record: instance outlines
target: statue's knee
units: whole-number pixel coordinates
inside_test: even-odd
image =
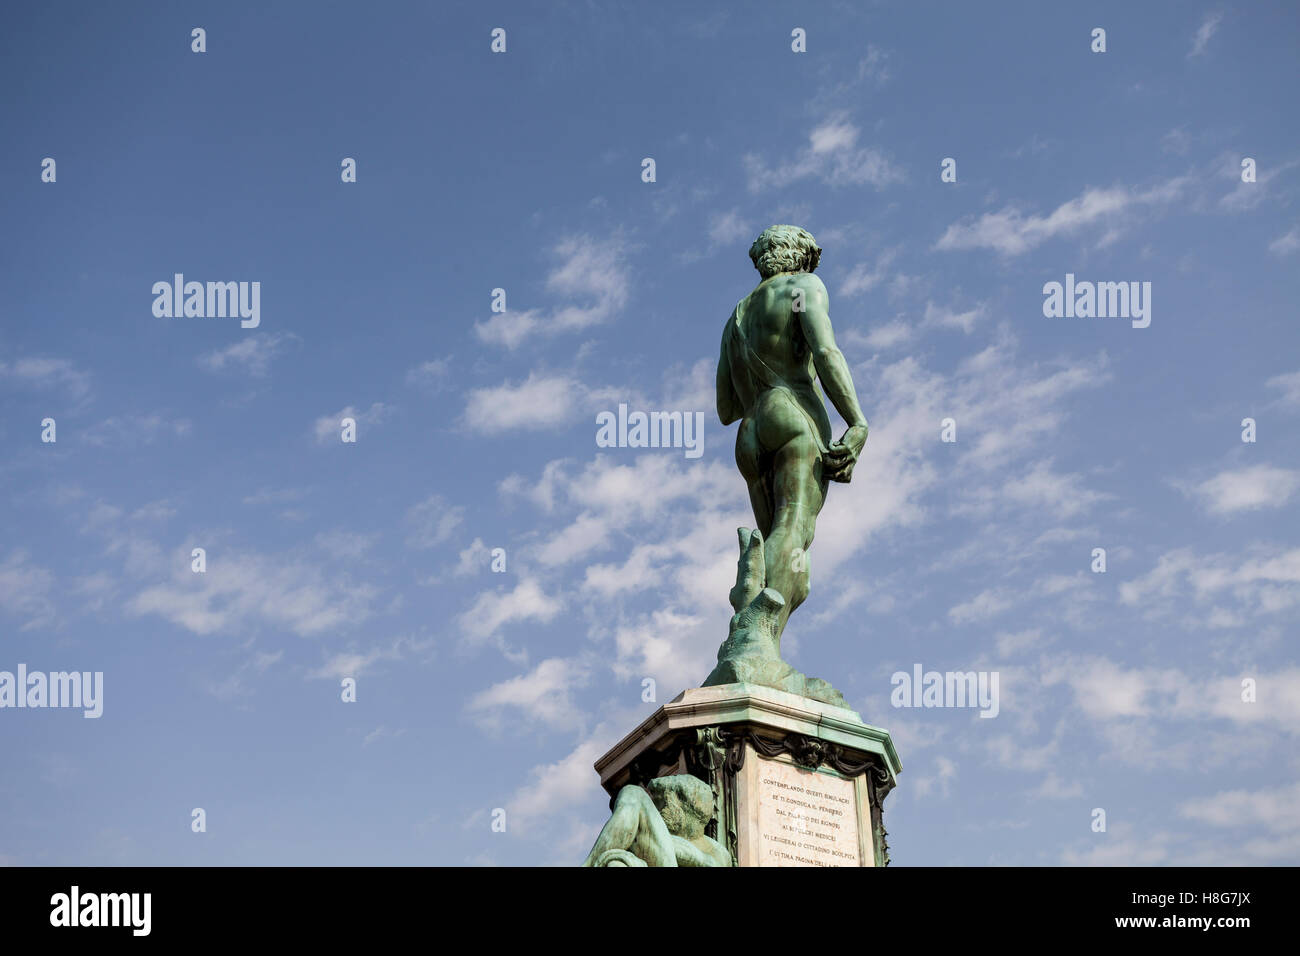
[[[650,796],[645,789],[637,785],[626,785],[619,790],[615,802],[615,809],[626,807],[634,811],[642,811],[647,805],[653,806]]]

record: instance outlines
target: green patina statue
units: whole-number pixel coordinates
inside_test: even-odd
[[[780,638],[790,615],[809,596],[808,552],[830,481],[849,482],[869,430],[857,399],[848,365],[837,347],[828,312],[826,286],[814,274],[822,251],[808,232],[796,226],[774,225],[763,231],[748,253],[762,280],[734,309],[724,328],[716,382],[717,411],[724,426],[740,420],[734,457],[747,485],[757,529],[740,529],[740,558],[736,585],[730,596],[735,615],[715,668],[703,686],[744,682],[773,687],[845,707],[843,697],[824,681],[806,677],[780,659]],[[841,439],[834,442],[818,379],[848,427]]]
[[[611,815],[582,866],[593,867],[649,866],[654,867],[692,866],[733,866],[732,857],[725,847],[704,833],[715,812],[714,791],[710,785],[692,775],[676,774],[650,780],[645,786],[629,785],[619,790]]]

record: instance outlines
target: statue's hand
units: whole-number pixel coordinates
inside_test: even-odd
[[[840,440],[832,444],[823,457],[823,475],[830,480],[846,483],[851,480],[853,470],[859,458],[867,437],[868,429],[865,423],[849,427]]]

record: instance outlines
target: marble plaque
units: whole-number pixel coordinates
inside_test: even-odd
[[[859,832],[859,800],[854,781],[827,773],[812,772],[783,761],[758,758],[752,764],[757,828],[756,866],[864,866],[863,847]]]

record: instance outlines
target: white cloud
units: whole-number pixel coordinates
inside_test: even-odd
[[[1179,814],[1187,819],[1217,827],[1232,828],[1259,826],[1272,833],[1293,834],[1300,830],[1300,781],[1279,787],[1252,791],[1241,789],[1220,792],[1208,797],[1186,801],[1179,806]]]
[[[353,562],[360,560],[372,549],[379,539],[379,534],[368,534],[338,530],[317,533],[313,543],[324,553],[333,558]]]
[[[451,506],[441,495],[434,494],[410,508],[406,516],[406,524],[409,530],[407,541],[408,546],[419,549],[429,549],[441,544],[451,536],[463,521],[464,511],[462,507]]]
[[[1218,206],[1231,213],[1248,211],[1260,205],[1266,198],[1274,196],[1273,184],[1283,174],[1300,165],[1300,160],[1294,159],[1281,162],[1257,164],[1254,182],[1245,182],[1241,180],[1243,156],[1233,153],[1223,153],[1216,162],[1220,177],[1234,184],[1233,189],[1220,198]],[[1270,245],[1270,250],[1281,256],[1291,251],[1287,233]]]
[[[593,769],[593,764],[605,751],[604,737],[594,736],[585,740],[559,761],[533,768],[530,781],[516,792],[506,806],[509,825],[513,830],[526,834],[548,819],[569,813],[599,792],[599,780]],[[591,835],[593,842],[596,834],[594,830]]]
[[[617,655],[614,670],[617,677],[638,683],[647,677],[652,679],[671,696],[678,688],[696,686],[708,674],[716,660],[717,649],[726,637],[727,618],[723,615],[687,614],[669,610],[657,610],[621,627],[616,631],[614,641]],[[734,582],[734,560],[731,576]]]
[[[1265,383],[1266,387],[1276,389],[1283,394],[1276,400],[1279,405],[1291,408],[1300,409],[1300,370],[1271,377]]]
[[[886,350],[905,343],[913,337],[914,329],[902,318],[874,326],[867,335],[851,332],[842,337],[850,345],[860,343],[866,348],[873,350]]]
[[[24,550],[13,550],[0,565],[0,608],[24,621],[19,628],[23,631],[49,625],[55,620],[55,609],[50,597],[54,581],[53,573],[33,563]]]
[[[1093,359],[1078,360],[1041,372],[1038,365],[1016,368],[1011,341],[1003,339],[962,361],[951,383],[936,384],[947,393],[947,401],[936,401],[928,434],[936,434],[939,418],[951,416],[958,422],[958,443],[962,464],[987,472],[1015,465],[1018,455],[1040,446],[1045,437],[1057,431],[1065,419],[1061,405],[1076,392],[1101,386],[1110,380],[1109,362],[1104,352]],[[994,483],[983,486],[971,485],[970,499],[997,497],[986,493],[1001,489]],[[1050,460],[1037,467],[1050,470]],[[1028,493],[1029,484],[1021,490]]]
[[[1000,633],[995,637],[997,652],[1000,656],[1007,657],[1039,645],[1042,641],[1042,632],[1038,629],[1029,629],[1018,632],[1006,632]]]
[[[614,456],[600,455],[578,474],[556,479],[563,482],[561,494],[573,505],[582,505],[583,509],[569,525],[550,537],[539,550],[538,557],[545,565],[563,565],[614,546],[617,532],[635,525],[648,524],[667,518],[670,507],[677,502],[688,506],[726,500],[726,488],[733,483],[726,467],[715,459],[706,463],[693,463],[664,455],[638,455],[628,464],[621,464]]]
[[[1193,39],[1192,46],[1188,54],[1189,58],[1199,56],[1203,54],[1210,40],[1215,34],[1222,20],[1222,14],[1218,12],[1212,12],[1206,16],[1200,25]]]
[[[1152,614],[1168,613],[1173,609],[1186,610],[1184,597],[1189,596],[1199,602],[1234,600],[1240,613],[1253,616],[1274,614],[1300,604],[1300,548],[1288,550],[1258,548],[1243,557],[1220,554],[1198,555],[1188,547],[1163,553],[1150,573],[1120,585],[1119,594],[1122,604],[1145,605]],[[1216,610],[1219,615],[1228,614],[1228,610],[1221,607]]]
[[[591,678],[588,664],[573,659],[551,658],[542,661],[529,672],[498,683],[474,695],[467,706],[469,713],[483,725],[497,729],[505,723],[508,711],[518,711],[525,726],[534,726],[539,721],[549,727],[568,730],[580,728],[585,718],[573,699],[573,691],[586,685]]]
[[[491,554],[491,550],[484,543],[481,538],[475,538],[471,545],[459,552],[457,565],[452,573],[456,577],[461,577],[477,573],[488,568]]]
[[[984,621],[1000,615],[1014,607],[1033,600],[1048,598],[1055,617],[1073,621],[1081,620],[1087,607],[1097,599],[1088,576],[1081,570],[1072,575],[1048,574],[1014,587],[1000,587],[983,590],[970,600],[956,605],[949,610],[949,618],[957,625]],[[1018,649],[1017,640],[1024,640],[1027,647],[1038,639],[1038,631],[1028,631],[1021,635],[1004,635],[998,639],[999,653],[1007,653],[1003,648]]]
[[[891,77],[891,73],[887,64],[890,57],[888,52],[869,43],[866,54],[858,63],[857,75],[860,81],[868,81],[876,85],[884,85]]]
[[[548,274],[546,288],[551,295],[578,302],[557,306],[550,310],[532,309],[494,313],[489,319],[475,324],[475,332],[481,341],[513,349],[536,334],[552,334],[583,329],[606,322],[625,306],[630,292],[630,282],[625,263],[625,245],[615,236],[600,240],[583,235],[564,238],[557,243],[553,253],[561,260]]]
[[[689,366],[675,366],[665,371],[660,406],[665,410],[702,411],[706,412],[706,421],[711,422],[716,407],[716,360],[702,358]]]
[[[272,666],[283,658],[284,651],[270,652],[256,651],[241,664],[235,672],[220,680],[208,680],[205,685],[208,692],[219,699],[228,701],[251,695],[254,690],[250,678],[262,675]]]
[[[176,515],[178,511],[166,500],[150,502],[136,509],[131,515],[132,520],[143,521],[164,521]]]
[[[1032,792],[1034,797],[1044,799],[1056,799],[1073,800],[1083,796],[1083,785],[1078,781],[1068,784],[1054,773],[1049,773],[1043,781]]]
[[[267,556],[250,551],[208,550],[206,573],[192,572],[189,548],[172,556],[170,580],[147,587],[128,602],[126,610],[133,615],[157,615],[199,635],[218,633],[234,636],[243,629],[259,626],[287,629],[304,637],[352,627],[369,617],[378,589],[370,585],[349,580],[346,573],[321,567],[316,550],[314,560],[285,555]]]
[[[481,593],[471,607],[459,617],[461,629],[475,642],[486,640],[496,635],[499,630],[508,625],[525,621],[549,622],[563,607],[563,601],[549,595],[535,579],[525,578],[511,591],[492,591]]]
[[[958,312],[952,309],[936,306],[933,302],[927,301],[924,316],[924,322],[927,326],[959,329],[968,335],[972,332],[976,323],[985,315],[986,310],[984,304],[978,304],[973,308],[963,312]]]
[[[747,239],[751,240],[756,237],[757,233],[753,226],[741,217],[737,211],[733,210],[725,213],[714,215],[708,230],[709,239],[714,246],[721,246],[730,245]]]
[[[232,345],[205,354],[199,358],[198,364],[209,371],[218,372],[228,368],[239,367],[254,377],[263,377],[268,373],[272,359],[283,351],[284,343],[297,337],[288,334],[255,332],[244,335]]]
[[[568,459],[552,460],[544,466],[541,477],[537,479],[530,479],[518,474],[511,474],[499,483],[499,492],[507,498],[522,498],[530,501],[543,511],[548,513],[554,510],[557,497],[566,485],[568,480],[564,469],[572,463]]]
[[[794,159],[770,169],[756,154],[748,154],[742,159],[748,175],[748,186],[751,192],[783,187],[807,178],[815,178],[831,186],[870,185],[878,189],[905,179],[903,172],[888,159],[883,152],[873,147],[856,148],[860,130],[842,116],[836,116],[817,126],[809,133],[809,145],[798,153]]]
[[[1027,474],[1009,479],[1002,486],[1002,495],[1005,500],[1024,506],[1034,507],[1062,518],[1070,518],[1088,509],[1094,504],[1105,499],[1108,495],[1083,488],[1080,475],[1056,472],[1052,468],[1051,459],[1035,463]]]
[[[984,590],[968,601],[956,605],[949,610],[948,614],[953,623],[959,625],[991,618],[1012,607],[1014,603],[1007,593],[993,590]]]
[[[1300,485],[1300,472],[1262,464],[1244,468],[1224,471],[1191,489],[1191,494],[1199,500],[1210,514],[1229,515],[1244,511],[1281,507],[1287,503]]]
[[[47,358],[24,358],[10,362],[0,361],[0,378],[20,386],[39,389],[64,388],[73,399],[80,399],[89,392],[90,380],[89,374],[79,371],[70,360]]]
[[[451,367],[451,357],[447,356],[438,359],[426,361],[408,371],[406,378],[407,384],[425,387],[435,390],[445,387]]]
[[[950,796],[952,782],[956,779],[957,765],[953,760],[943,756],[934,756],[934,774],[918,776],[911,781],[911,788],[918,798],[924,798],[935,792],[945,799]]]
[[[1075,235],[1087,229],[1103,227],[1112,238],[1119,233],[1139,207],[1157,207],[1169,204],[1181,196],[1190,180],[1184,177],[1173,179],[1141,192],[1134,192],[1124,187],[1090,188],[1077,197],[1062,204],[1046,216],[1027,215],[1014,206],[949,225],[934,247],[939,250],[988,249],[1006,256],[1021,255],[1054,238]]]
[[[1168,865],[1175,837],[1163,832],[1151,833],[1140,831],[1133,825],[1121,822],[1110,825],[1106,833],[1094,834],[1091,844],[1081,844],[1085,848],[1067,847],[1062,851],[1062,862],[1069,867],[1095,866],[1100,867]]]
[[[888,249],[876,256],[874,263],[861,262],[852,267],[840,284],[837,294],[848,297],[854,297],[875,288],[888,278],[890,266],[897,257],[897,249]]]
[[[563,376],[544,377],[532,372],[526,381],[517,385],[506,383],[499,386],[474,389],[469,394],[463,421],[468,427],[488,433],[494,433],[516,428],[550,428],[572,423],[584,401],[584,387],[574,379]],[[594,418],[592,428],[595,435]]]
[[[1130,666],[1099,656],[1068,655],[1044,661],[1041,677],[1042,686],[1048,688],[1063,684],[1071,690],[1073,701],[1088,718],[1104,722],[1138,718],[1184,724],[1194,721],[1229,721],[1239,724],[1269,724],[1292,735],[1300,728],[1300,668],[1292,666],[1273,672],[1255,670],[1250,673],[1197,676],[1173,667]],[[1243,701],[1243,679],[1256,680],[1257,700]],[[1148,726],[1148,736],[1154,733],[1154,727]]]
[[[370,671],[376,663],[405,660],[411,653],[425,652],[432,647],[432,640],[417,640],[406,637],[398,637],[387,645],[378,645],[363,651],[351,650],[326,654],[324,663],[306,674],[308,679],[323,679],[338,681],[348,677],[357,678]]]
[[[85,437],[87,443],[96,447],[148,445],[164,437],[185,437],[191,432],[191,422],[187,419],[169,419],[157,412],[144,415],[127,415],[110,417],[88,431]]]
[[[1293,254],[1300,248],[1300,227],[1294,227],[1270,243],[1268,249],[1273,254],[1281,257]]]

